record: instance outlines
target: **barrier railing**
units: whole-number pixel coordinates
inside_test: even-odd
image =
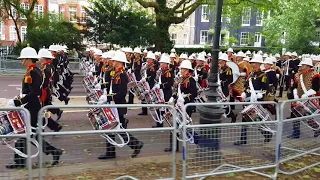
[[[22,134],[1,135],[0,136],[1,142],[4,144],[11,144],[5,141],[10,140],[17,138],[25,138],[26,140],[26,150],[27,154],[26,161],[27,174],[25,173],[10,171],[6,170],[5,172],[3,169],[6,163],[15,163],[8,157],[12,156],[13,158],[13,151],[7,147],[1,146],[3,150],[7,153],[3,154],[1,154],[1,162],[5,164],[1,164],[0,173],[0,179],[16,179],[27,178],[30,180],[33,178],[32,174],[31,145],[31,128],[28,122],[30,122],[30,114],[28,110],[24,108],[16,107],[12,107],[8,108],[0,108],[0,113],[11,111],[23,111],[25,116],[24,118],[25,122],[26,132]],[[1,113],[1,118],[5,118],[6,117],[2,117],[6,115],[2,114]],[[1,122],[5,121],[5,119],[1,119]]]
[[[320,142],[318,136],[320,135],[319,130],[320,132],[319,122],[320,124],[320,112],[317,114],[310,112],[309,113],[307,109],[303,109],[302,113],[305,112],[312,115],[297,117],[290,116],[290,118],[285,118],[284,110],[291,103],[296,103],[297,100],[289,100],[281,102],[280,106],[281,112],[281,117],[283,120],[282,134],[281,147],[279,151],[280,157],[280,163],[284,163],[299,159],[299,158],[303,158],[307,155],[313,155],[309,157],[316,156],[320,157]],[[279,171],[279,173],[290,175],[298,173],[304,170],[309,169],[320,164],[316,159],[314,162],[309,165],[307,165],[301,162],[294,162],[297,164],[292,166],[297,170],[282,169],[286,166],[283,165]],[[309,100],[319,100],[319,97],[312,98],[305,98],[299,102],[306,102]],[[319,133],[318,135],[315,133]]]
[[[278,145],[280,141],[278,129],[280,120],[278,115],[275,120],[267,121],[236,123],[201,124],[197,125],[184,125],[183,147],[184,151],[183,157],[183,179],[200,178],[204,178],[208,176],[247,171],[271,178],[276,180],[278,165]],[[235,139],[238,127],[250,126],[259,126],[258,129],[262,129],[267,126],[272,130],[275,135],[275,140],[265,143],[261,142],[256,130],[249,127],[246,127],[246,137],[248,133],[247,145],[243,145],[240,150],[230,143],[238,141]],[[191,106],[207,106],[242,105],[262,104],[276,105],[275,102],[250,102],[246,103],[189,103],[184,106],[184,113],[186,113],[186,109]],[[193,129],[196,134],[195,140],[195,144],[189,144],[185,141],[187,137],[185,135],[188,129]],[[267,169],[270,168],[274,168],[274,173],[271,175],[256,171],[260,169]],[[277,111],[279,115],[279,106],[276,106]],[[263,153],[269,154],[265,158]]]
[[[79,165],[78,168],[82,172],[92,168],[92,164],[87,165],[79,163],[89,162],[93,163],[96,170],[103,169],[105,173],[108,168],[113,169],[112,165],[118,164],[116,165],[124,166],[130,162],[139,164],[145,161],[148,163],[166,162],[161,158],[167,159],[168,155],[164,154],[162,148],[169,142],[164,142],[164,137],[169,140],[169,133],[173,131],[172,146],[172,158],[169,162],[172,168],[170,177],[161,177],[159,178],[157,174],[154,174],[155,178],[176,179],[176,132],[175,122],[173,122],[174,127],[154,128],[138,128],[130,129],[108,130],[86,130],[58,132],[43,132],[39,130],[45,128],[41,125],[38,131],[40,151],[42,151],[42,140],[51,136],[56,136],[55,138],[62,136],[72,137],[70,138],[59,139],[57,142],[65,145],[70,143],[70,146],[66,147],[65,154],[63,154],[61,159],[64,163],[60,167],[55,167],[61,170],[69,165]],[[109,163],[102,162],[97,164],[91,157],[94,155],[98,154],[101,149],[106,149],[106,147],[100,147],[106,140],[95,135],[110,134],[112,133],[131,133],[144,143],[144,147],[139,155],[143,156],[135,161],[134,159],[125,161],[124,163],[120,161]],[[39,112],[38,123],[41,124],[43,117],[43,112],[53,108],[105,108],[117,108],[148,107],[159,108],[164,107],[173,110],[173,106],[162,104],[114,104],[112,105],[79,105],[57,106],[47,106],[42,108]],[[43,179],[45,169],[43,168],[45,159],[41,152],[39,155],[39,179]],[[130,176],[130,172],[126,172],[122,174],[116,174],[115,178],[120,179],[126,178],[137,179],[136,177]],[[117,154],[124,155],[129,153],[125,148],[117,148]],[[141,166],[142,169],[150,168]],[[72,171],[72,168],[68,168],[69,171]],[[78,157],[81,152],[81,158]],[[170,166],[167,162],[166,166]],[[89,123],[88,119],[85,121]],[[159,152],[160,148],[162,153]],[[122,156],[120,159],[124,159]],[[82,148],[86,149],[81,150]]]

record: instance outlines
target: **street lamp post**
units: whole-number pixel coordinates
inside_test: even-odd
[[[209,89],[206,93],[208,102],[216,102],[220,97],[216,90],[218,86],[217,82],[218,80],[218,58],[220,49],[219,46],[221,27],[221,16],[222,12],[223,0],[216,0],[216,17],[215,28],[214,41],[212,51],[212,57],[210,69],[210,73],[208,79],[208,83]],[[197,154],[207,159],[212,157],[212,160],[221,160],[220,146],[220,142],[221,130],[218,126],[213,128],[202,128],[199,133],[201,139],[206,139],[203,144],[206,144],[202,146],[200,145],[199,151]],[[200,114],[200,124],[214,124],[221,123],[221,118],[224,111],[221,106],[203,106],[198,107],[197,109]]]

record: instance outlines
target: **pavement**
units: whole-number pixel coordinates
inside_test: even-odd
[[[162,151],[169,145],[169,132],[164,130],[152,131],[154,132],[142,131],[132,133],[133,136],[137,137],[140,141],[144,142],[144,147],[136,160],[130,158],[133,150],[126,146],[117,149],[117,158],[112,160],[97,160],[98,155],[105,153],[105,140],[97,134],[85,135],[74,135],[46,137],[45,139],[55,147],[64,149],[64,153],[61,158],[61,163],[59,167],[55,168],[48,168],[46,173],[51,174],[54,172],[59,174],[60,170],[67,168],[72,172],[81,172],[89,169],[89,167],[94,168],[104,168],[108,166],[117,167],[125,162],[138,161],[145,159],[156,158],[171,160],[171,153]],[[233,146],[233,142],[239,139],[239,135],[241,126],[234,126],[223,129],[221,148],[224,154],[234,155],[238,154],[258,154],[266,150],[274,149],[275,136],[269,144],[263,144],[263,137],[256,127],[252,127],[249,134],[249,145],[244,147],[239,147]],[[87,117],[87,113],[88,109],[64,109],[64,114],[59,122],[63,127],[62,131],[84,131],[93,129]],[[7,101],[19,93],[15,88],[21,83],[21,77],[0,77],[0,85],[2,88],[0,91],[0,107],[5,106]],[[128,109],[127,117],[129,120],[128,128],[132,129],[141,128],[149,128],[156,123],[150,115],[144,116],[136,115],[141,112],[140,108]],[[14,175],[17,171],[5,169],[4,165],[13,161],[13,152],[9,148],[0,145],[0,179],[4,179]],[[81,77],[75,77],[74,88],[70,95],[71,99],[69,104],[86,104],[84,90],[81,83]],[[314,138],[310,138],[311,133],[305,133],[302,137],[300,143],[319,144],[319,139],[314,142]],[[284,135],[291,133],[291,123],[289,124],[284,124]],[[195,112],[192,116],[193,124],[199,124],[199,114]],[[189,154],[198,148],[193,145],[188,145],[186,150]],[[52,155],[44,156],[44,160],[49,163],[52,159]],[[255,158],[263,159],[268,163],[271,157],[262,157],[258,155]],[[289,116],[289,104],[285,108],[285,117]],[[231,119],[222,118],[222,123],[229,123]],[[242,106],[236,106],[236,112],[242,111]],[[53,102],[56,105],[64,105],[57,100]],[[37,158],[33,158],[33,163],[37,163]],[[237,120],[242,121],[239,113]],[[181,154],[179,153],[176,155],[181,159]],[[32,147],[33,153],[37,150]],[[136,98],[134,103],[139,103]],[[51,131],[47,127],[45,131]],[[270,118],[274,119],[274,115]],[[15,144],[11,143],[12,147]],[[197,131],[200,129],[194,129]]]

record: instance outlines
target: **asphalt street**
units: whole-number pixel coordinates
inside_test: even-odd
[[[45,137],[48,141],[58,148],[61,148],[65,150],[61,158],[61,167],[70,167],[71,165],[88,164],[102,161],[97,159],[99,155],[105,153],[105,140],[97,134],[92,135],[73,135],[65,136]],[[232,155],[247,154],[256,159],[262,159],[266,162],[273,162],[274,155],[261,155],[263,152],[275,149],[275,136],[273,136],[272,141],[268,143],[263,143],[264,139],[257,127],[249,127],[248,132],[248,145],[241,147],[232,145],[240,136],[241,126],[232,126],[230,127],[221,127],[221,148],[224,155]],[[169,145],[169,136],[170,132],[166,131],[160,131],[152,132],[145,131],[131,133],[144,143],[144,147],[138,157],[170,156],[171,153],[162,151]],[[84,131],[93,129],[88,119],[87,114],[88,109],[64,109],[66,111],[59,122],[63,127],[62,131]],[[313,132],[304,125],[301,126],[302,132],[302,137],[298,140],[290,140],[285,137],[291,133],[291,122],[283,124],[284,129],[282,138],[284,143],[289,145],[287,146],[298,145],[305,148],[311,145],[320,146],[319,138],[312,138]],[[10,99],[20,93],[16,88],[21,84],[21,77],[16,76],[12,77],[5,76],[0,78],[0,98]],[[150,115],[146,116],[136,115],[142,111],[138,108],[128,110],[127,118],[129,119],[129,128],[148,128],[156,124]],[[5,169],[4,165],[13,161],[13,151],[3,145],[0,145],[0,177],[7,177],[14,171]],[[82,85],[82,77],[75,77],[72,91],[70,95],[72,98],[69,104],[86,104],[84,98],[85,94]],[[117,148],[117,158],[113,160],[106,160],[101,162],[112,163],[124,160],[126,161],[131,159],[132,150],[127,146],[121,148]],[[186,151],[188,157],[194,157],[194,152],[200,148],[193,145],[188,145]],[[199,124],[199,114],[195,112],[192,116],[193,124]],[[286,105],[284,111],[285,117],[289,117],[289,105]],[[51,155],[45,156],[45,161],[53,160]],[[242,111],[242,106],[236,106],[236,112]],[[222,122],[229,123],[231,119],[222,118]],[[238,114],[237,122],[241,122],[240,114]],[[192,169],[194,165],[190,162],[189,168]],[[193,158],[193,161],[200,161],[200,159]],[[244,158],[236,160],[244,162]],[[37,157],[32,162],[37,163]],[[197,133],[201,129],[195,129]],[[33,153],[37,150],[33,147]],[[51,131],[50,129],[46,128],[46,131]],[[274,124],[269,126],[274,128]],[[182,156],[179,152],[178,157]],[[57,101],[56,104],[62,104]],[[270,119],[274,119],[273,115]],[[11,143],[12,147],[15,144]]]

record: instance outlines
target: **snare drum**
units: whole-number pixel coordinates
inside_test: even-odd
[[[93,108],[95,109],[90,109],[89,113],[87,115],[89,118],[89,120],[95,130],[108,130],[113,129],[118,126],[119,120],[119,119],[116,113],[118,113],[116,108]]]
[[[300,117],[312,115],[320,113],[320,108],[318,103],[314,100],[309,100],[305,101],[298,101],[296,104],[296,106],[291,108],[291,112],[293,113],[295,117]],[[320,118],[318,117],[313,118],[303,119],[302,122],[312,129],[315,130],[319,130],[320,128],[320,124],[316,121]]]
[[[11,111],[9,112],[0,114],[0,135],[1,135],[20,134],[25,133],[25,127],[24,122],[19,113],[20,112],[15,111]]]
[[[259,104],[252,104],[254,105],[250,105],[245,108],[240,112],[244,117],[245,120],[249,122],[252,121],[254,122],[259,121],[264,121],[268,120],[270,116],[268,112]]]

